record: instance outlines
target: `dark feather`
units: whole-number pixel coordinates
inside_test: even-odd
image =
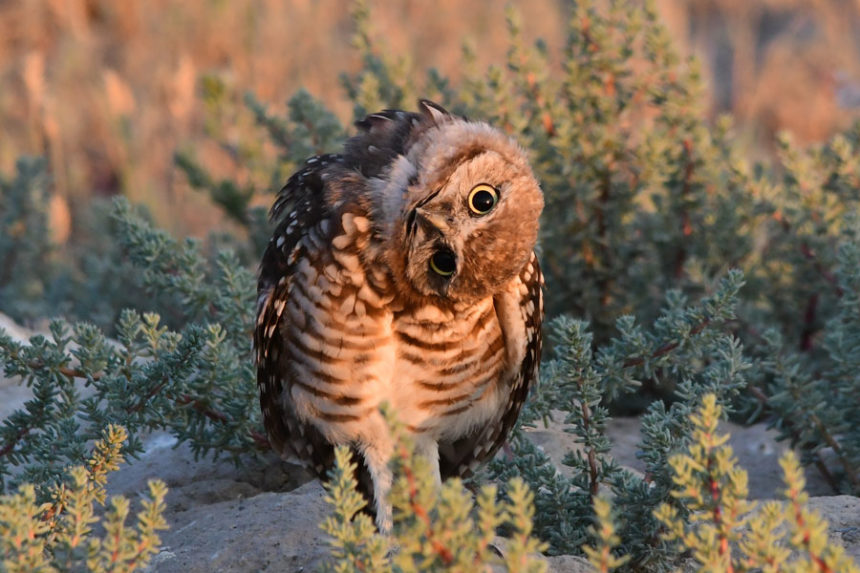
[[[339,155],[323,155],[309,159],[301,170],[292,175],[280,192],[271,212],[272,219],[277,222],[275,231],[263,255],[259,271],[258,297],[266,297],[258,309],[254,338],[257,360],[257,379],[264,425],[274,449],[286,457],[294,456],[306,462],[314,472],[322,474],[334,463],[333,448],[314,426],[299,421],[293,412],[287,411],[281,398],[286,386],[283,374],[288,371],[286,346],[281,329],[281,317],[277,310],[279,301],[287,298],[296,260],[290,263],[290,256],[308,228],[319,223],[326,215],[322,196],[324,187],[321,175],[325,170],[342,163]]]
[[[345,144],[345,164],[367,177],[378,177],[388,168],[397,156],[406,153],[411,142],[414,128],[422,123],[422,115],[398,110],[386,110],[371,115],[355,123],[360,132]]]

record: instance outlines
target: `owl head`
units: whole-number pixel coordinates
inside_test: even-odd
[[[487,124],[469,121],[452,115],[436,104],[422,99],[420,118],[412,132],[406,152],[391,171],[394,185],[401,188],[395,235],[404,249],[399,250],[402,259],[397,265],[406,283],[420,295],[438,297],[456,303],[468,303],[495,293],[518,274],[528,260],[537,240],[539,217],[543,207],[543,195],[528,163],[526,153],[514,140]]]

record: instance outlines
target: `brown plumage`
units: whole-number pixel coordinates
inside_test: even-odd
[[[390,526],[390,510],[384,500],[392,479],[386,463],[393,447],[378,406],[387,401],[414,436],[417,448],[430,460],[440,478],[467,474],[499,448],[515,421],[530,386],[536,380],[541,347],[542,277],[534,250],[543,198],[523,151],[514,141],[488,125],[455,117],[434,103],[421,101],[421,114],[386,109],[357,123],[360,132],[346,143],[343,154],[312,157],[284,186],[271,212],[278,225],[261,261],[255,341],[261,404],[266,429],[274,447],[286,457],[299,459],[321,476],[332,466],[334,444],[349,444],[360,464],[360,479],[373,503],[381,530]]]

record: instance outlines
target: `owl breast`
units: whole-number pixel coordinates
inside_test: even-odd
[[[395,378],[391,385],[392,401],[397,411],[402,413],[408,428],[418,434],[425,434],[436,440],[457,438],[490,421],[499,411],[498,383],[504,374],[505,347],[492,299],[487,299],[468,308],[445,310],[431,304],[397,316],[394,328],[396,351],[396,371],[402,378],[402,384]]]
[[[295,270],[290,281],[282,325],[288,384],[282,399],[303,422],[312,424],[332,443],[353,443],[373,439],[367,433],[376,431],[372,422],[381,404],[388,402],[411,432],[437,440],[453,439],[489,422],[500,410],[499,380],[505,376],[506,350],[493,298],[467,306],[443,308],[433,303],[416,306],[403,304],[394,291],[386,269],[374,257],[369,219],[363,214],[344,213],[338,222],[329,218],[318,223],[294,248]],[[332,246],[317,251],[324,243]],[[301,256],[312,250],[315,256]]]

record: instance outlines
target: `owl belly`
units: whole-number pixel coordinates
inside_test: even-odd
[[[413,432],[436,440],[462,437],[478,427],[486,425],[498,414],[500,401],[499,382],[504,376],[505,352],[503,339],[491,299],[462,312],[450,315],[431,306],[420,309],[413,315],[394,321],[394,336],[396,343],[395,375],[391,385],[391,401],[402,422]]]
[[[498,382],[504,376],[505,346],[491,299],[460,313],[446,313],[430,306],[395,316],[383,306],[366,305],[359,316],[355,311],[355,302],[361,300],[357,292],[345,287],[336,293],[307,292],[304,287],[292,296],[287,309],[293,326],[287,336],[290,377],[289,393],[284,395],[301,419],[314,424],[332,443],[358,443],[374,441],[380,422],[377,409],[387,401],[409,430],[432,439],[456,438],[490,422],[500,409]]]
[[[378,408],[386,399],[395,360],[395,346],[392,334],[392,314],[387,308],[387,301],[358,280],[335,282],[326,276],[326,268],[316,268],[306,262],[301,264],[298,280],[293,283],[286,309],[289,327],[285,332],[287,356],[288,383],[283,399],[302,421],[313,424],[332,443],[348,443],[364,441],[369,427],[378,424]]]

